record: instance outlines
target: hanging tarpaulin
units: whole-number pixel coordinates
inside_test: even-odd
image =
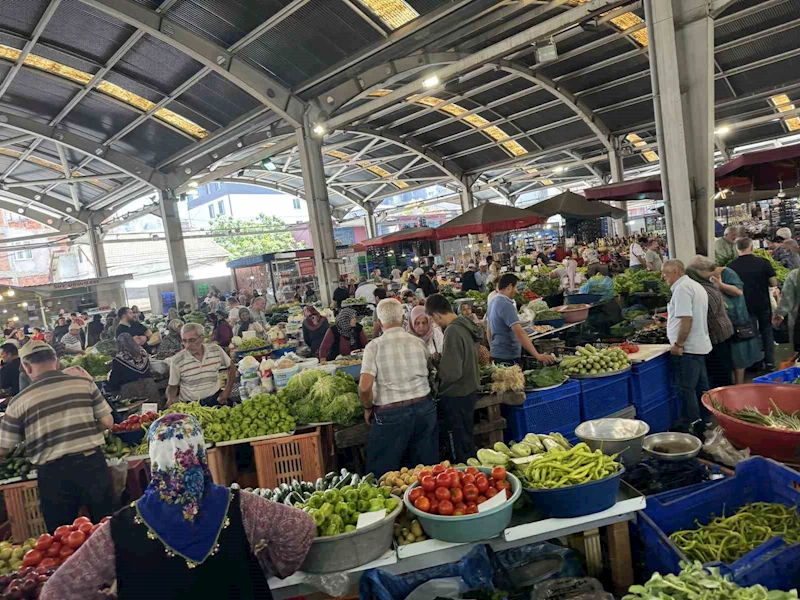
[[[602,202],[592,202],[582,195],[570,191],[566,191],[562,193],[526,208],[526,210],[542,217],[549,217],[560,214],[563,218],[580,219],[589,219],[605,217],[610,217],[616,219],[624,219],[627,215],[627,211],[609,205]]]
[[[532,225],[546,223],[545,219],[526,210],[499,204],[487,202],[445,223],[435,230],[439,240],[472,234],[486,234],[527,228]]]

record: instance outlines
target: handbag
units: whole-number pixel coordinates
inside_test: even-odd
[[[756,337],[756,333],[751,323],[744,323],[746,324],[734,325],[734,331],[733,342],[739,342],[748,341]]]

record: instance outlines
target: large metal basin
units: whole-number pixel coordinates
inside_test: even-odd
[[[603,418],[584,422],[575,429],[575,435],[593,450],[600,449],[603,453],[608,455],[619,454],[619,458],[625,466],[632,466],[641,461],[643,440],[650,430],[649,425],[643,421],[633,419],[611,418]]]

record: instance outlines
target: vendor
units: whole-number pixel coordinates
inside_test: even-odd
[[[210,473],[202,430],[194,417],[181,414],[163,416],[151,426],[148,435],[152,471],[150,483],[141,498],[113,516],[112,520],[98,528],[80,549],[80,557],[69,559],[45,584],[40,596],[41,600],[82,600],[95,597],[104,585],[116,580],[118,600],[205,598],[236,598],[242,600],[271,599],[267,578],[272,575],[284,578],[295,572],[302,564],[316,533],[314,521],[302,511],[238,489],[234,490],[214,484]]]
[[[242,337],[244,332],[250,331],[254,331],[258,333],[263,332],[263,328],[251,319],[252,314],[249,308],[245,307],[241,307],[239,310],[239,318],[236,333],[237,336]]]
[[[309,347],[311,356],[318,356],[320,347],[330,326],[327,318],[323,317],[315,307],[311,306],[306,306],[303,311],[302,333],[305,344]]]
[[[478,267],[472,262],[469,263],[467,271],[463,274],[461,284],[462,284],[461,291],[464,293],[471,291],[481,292],[481,286],[478,282],[478,279],[476,271]]]
[[[212,326],[212,331],[210,341],[219,344],[222,348],[226,349],[230,346],[233,336],[233,330],[222,313],[216,312],[218,313],[210,313],[207,318]]]
[[[0,348],[2,355],[2,368],[0,368],[0,396],[16,396],[20,391],[20,360],[18,354],[18,347],[10,343],[5,343]]]
[[[338,356],[349,356],[353,351],[365,348],[368,342],[362,327],[358,322],[356,312],[351,308],[344,308],[337,315],[334,326],[330,327],[325,336],[319,350],[319,359],[324,360],[333,360]]]
[[[166,334],[162,336],[161,342],[157,347],[155,358],[159,361],[173,356],[180,351],[182,347],[180,335],[180,331],[184,323],[181,319],[174,319],[168,322]]]
[[[144,325],[140,323],[134,318],[134,314],[131,308],[123,307],[118,310],[118,315],[119,323],[116,328],[115,333],[115,337],[119,337],[122,333],[129,333],[137,344],[144,346],[152,334]]]
[[[102,450],[104,443],[103,431],[114,425],[110,407],[93,382],[59,372],[59,362],[53,349],[44,342],[31,341],[19,352],[23,368],[33,382],[10,403],[0,424],[0,457],[8,453],[24,440],[26,444],[26,455],[37,468],[39,497],[47,531],[52,532],[59,526],[73,522],[82,507],[87,507],[93,523],[112,513],[112,487],[110,474]]]
[[[491,357],[495,362],[520,364],[521,360],[521,352],[523,348],[538,361],[547,364],[555,363],[555,357],[549,354],[545,355],[538,352],[521,325],[514,298],[517,291],[518,278],[515,274],[507,273],[500,277],[497,287],[498,294],[488,306],[487,316],[489,328],[490,348]]]
[[[236,377],[236,367],[226,352],[218,344],[204,344],[204,326],[190,322],[182,327],[181,338],[184,349],[171,360],[169,381],[166,394],[168,406],[177,402],[188,402],[197,401],[204,406],[210,406],[227,403]],[[227,379],[225,388],[221,390],[219,372],[223,368],[227,368]]]
[[[351,295],[349,291],[347,281],[342,277],[339,281],[336,289],[334,290],[332,299],[334,304],[333,306],[335,310],[341,307],[344,301]]]
[[[149,356],[143,348],[134,342],[130,334],[123,333],[116,340],[116,353],[113,360],[106,387],[109,392],[119,392],[120,399],[147,398],[147,402],[152,402],[161,405],[160,396],[151,371]]]

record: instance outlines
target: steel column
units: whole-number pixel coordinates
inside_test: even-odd
[[[183,239],[183,234],[177,206],[177,200],[165,190],[160,190],[159,195],[160,213],[163,224],[172,278],[176,297],[176,301],[192,302],[194,298],[194,289],[190,277],[189,268]]]
[[[472,186],[474,180],[466,176],[461,179],[462,186],[460,189],[460,201],[462,214],[467,212],[475,207]]]
[[[321,140],[314,136],[311,125],[306,117],[302,126],[296,130],[296,137],[303,176],[305,192],[309,215],[309,222],[312,239],[316,269],[323,305],[329,305],[332,299],[332,292],[338,281],[339,275],[338,260],[333,229],[333,223],[324,168]]]
[[[612,183],[618,183],[624,181],[624,164],[618,148],[619,143],[618,139],[614,139],[614,146],[613,150],[609,152],[609,156],[611,179]],[[614,219],[615,235],[622,237],[626,236],[625,223],[625,219]],[[626,210],[626,202],[611,202],[611,205],[621,209]]]
[[[88,220],[88,225],[87,236],[91,254],[95,270],[95,276],[100,278],[109,276],[106,258],[103,245],[99,235],[98,230],[94,223],[94,219],[91,215]]]
[[[364,204],[365,216],[365,223],[366,233],[368,240],[378,236],[377,222],[374,211],[375,211],[375,205],[368,202]]]

